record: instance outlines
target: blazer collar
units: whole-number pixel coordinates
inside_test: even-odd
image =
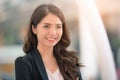
[[[43,79],[44,80],[49,80],[47,74],[43,61],[41,56],[38,50],[37,49],[33,49],[32,54],[33,57],[38,70]]]

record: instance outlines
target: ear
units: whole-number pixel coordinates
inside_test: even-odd
[[[35,29],[34,25],[32,25],[32,31],[35,35],[36,33],[36,27]]]

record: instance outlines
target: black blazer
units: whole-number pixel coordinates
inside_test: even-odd
[[[33,49],[33,51],[32,51],[28,54],[22,57],[18,57],[15,61],[15,70],[16,80],[49,80],[47,74],[43,61],[40,55],[38,50],[37,49]],[[82,80],[81,75],[79,70],[78,74],[79,72],[79,80]]]

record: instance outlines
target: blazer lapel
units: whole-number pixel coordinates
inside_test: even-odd
[[[32,53],[32,55],[34,59],[36,65],[41,76],[42,76],[43,80],[49,80],[47,75],[45,67],[41,56],[38,50],[36,49],[34,49]]]

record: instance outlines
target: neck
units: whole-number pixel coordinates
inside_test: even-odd
[[[53,57],[53,47],[49,47],[38,45],[37,48],[39,50],[40,54],[42,57],[43,58],[49,58]]]

